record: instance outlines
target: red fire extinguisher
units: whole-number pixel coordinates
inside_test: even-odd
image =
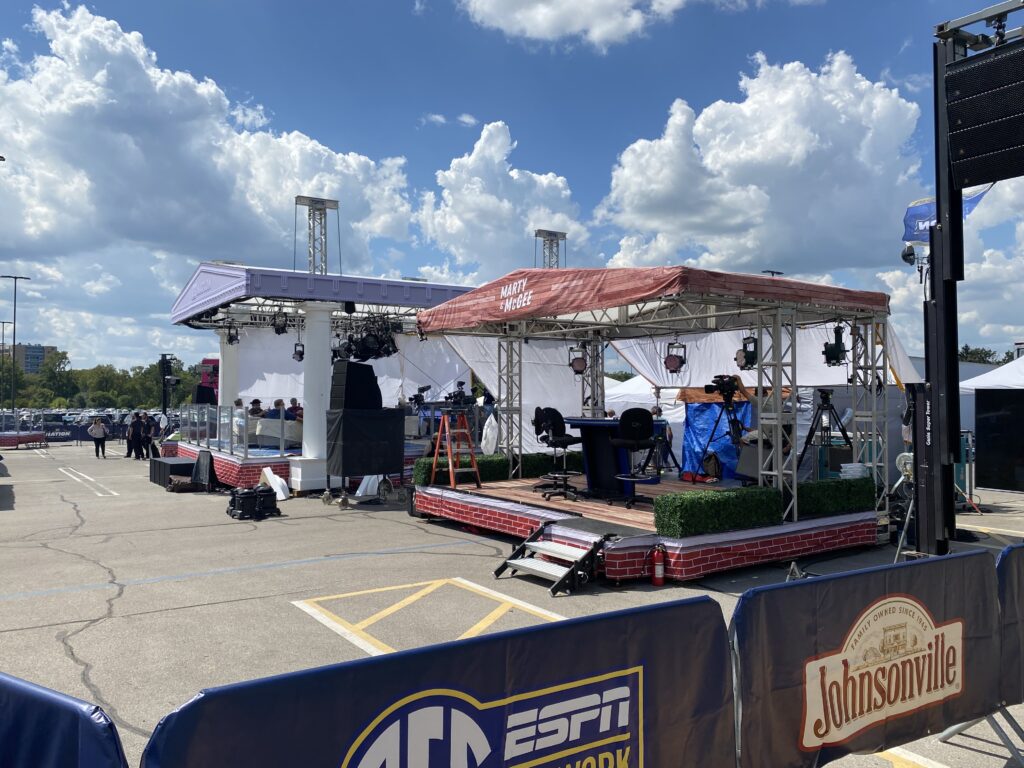
[[[657,546],[652,551],[651,559],[652,559],[652,583],[655,587],[664,585],[665,565],[665,551],[663,547]]]

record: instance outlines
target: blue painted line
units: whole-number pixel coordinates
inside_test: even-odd
[[[419,552],[425,550],[462,546],[477,543],[471,539],[453,542],[386,549],[367,552],[349,553],[277,562],[264,563],[145,578],[124,580],[117,582],[125,586],[130,586],[183,581],[191,579],[231,574],[287,568],[336,561],[386,555]],[[23,599],[111,588],[111,582],[102,582],[4,594],[0,594],[0,603]]]

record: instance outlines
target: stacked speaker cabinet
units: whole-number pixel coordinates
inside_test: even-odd
[[[351,477],[365,475],[399,474],[403,471],[404,453],[404,410],[382,407],[382,396],[371,365],[339,361],[334,364],[331,389],[330,408],[327,413],[327,473],[336,477]]]

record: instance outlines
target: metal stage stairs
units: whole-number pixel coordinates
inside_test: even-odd
[[[481,485],[480,478],[471,431],[465,410],[444,410],[436,440],[430,482],[433,486],[438,468],[438,460],[444,453],[448,463],[449,484],[452,489],[457,488],[459,475],[471,475],[478,489]],[[469,460],[469,467],[461,467],[461,458],[466,455]],[[455,418],[455,424],[452,428],[451,420],[453,414]]]
[[[597,556],[601,551],[606,540],[614,534],[609,534],[594,541],[589,548],[580,547],[540,540],[551,523],[545,523],[514,549],[510,557],[494,571],[494,577],[498,578],[507,570],[511,570],[513,575],[519,572],[530,574],[554,582],[549,591],[553,597],[560,592],[570,593],[579,589],[596,575]]]

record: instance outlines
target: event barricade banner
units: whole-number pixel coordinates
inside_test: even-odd
[[[127,768],[127,763],[115,725],[98,706],[0,672],[0,766],[30,766],[34,768]]]
[[[735,767],[735,739],[729,646],[720,605],[705,597],[612,613],[569,620],[206,690],[160,721],[143,755],[142,768],[255,768],[289,766],[312,768],[491,768],[532,766],[604,768],[655,768],[696,763],[710,768]]]
[[[1021,614],[1021,602],[1024,598],[1024,543],[1006,547],[1000,554],[996,563],[996,572],[1002,624],[1001,669],[1001,695],[1003,703],[1008,706],[1024,702],[1024,666],[1020,655],[1024,649],[1024,618]]]
[[[986,552],[972,552],[752,589],[741,596],[731,624],[737,656],[737,695],[739,699],[741,768],[776,768],[821,765],[849,753],[880,751],[942,730],[948,726],[991,714],[999,705],[999,613],[992,557]]]

